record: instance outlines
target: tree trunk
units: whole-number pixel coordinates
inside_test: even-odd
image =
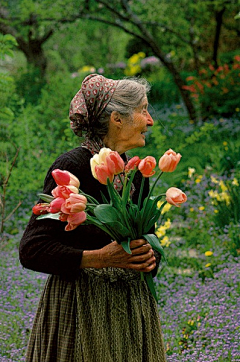
[[[144,40],[152,49],[154,53],[161,61],[171,74],[173,77],[174,81],[178,88],[182,97],[184,103],[187,109],[190,119],[191,120],[195,123],[197,119],[196,111],[189,92],[182,87],[186,84],[185,83],[180,74],[176,68],[170,60],[166,58],[159,47],[158,46],[152,38],[148,36],[148,39],[144,39]]]
[[[27,62],[37,68],[40,69],[40,73],[43,78],[45,75],[46,70],[47,66],[47,59],[44,52],[43,47],[45,40],[41,39],[32,38],[30,35],[27,42],[21,37],[17,37],[16,39],[18,43],[19,48],[25,55],[27,59]]]
[[[175,67],[174,67],[172,63],[165,63],[166,68],[167,68],[173,77],[174,81],[178,88],[182,97],[184,103],[187,109],[190,119],[191,120],[195,123],[196,123],[197,118],[196,111],[189,93],[187,90],[183,89],[183,86],[186,85],[180,74]]]

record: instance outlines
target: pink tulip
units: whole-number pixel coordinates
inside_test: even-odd
[[[71,173],[67,171],[58,169],[56,169],[52,171],[52,175],[57,185],[62,186],[66,186],[71,185],[77,187],[75,188],[79,188],[80,184],[78,178]]]
[[[138,168],[140,172],[141,172],[144,177],[149,177],[154,175],[155,173],[154,169],[156,165],[156,161],[154,157],[150,156],[146,156],[143,160],[142,159],[138,165]]]
[[[103,164],[95,166],[95,172],[97,180],[102,184],[107,185],[107,180],[108,178],[110,182],[112,182],[114,177],[114,174],[110,172],[107,166]]]
[[[49,208],[50,204],[46,203],[39,203],[35,205],[32,209],[32,210],[34,214],[39,216],[40,215],[49,213]]]
[[[185,193],[181,190],[177,188],[173,187],[171,187],[167,190],[166,195],[166,200],[168,203],[177,207],[180,207],[180,203],[181,204],[187,201],[187,197]]]
[[[125,167],[125,171],[126,173],[130,172],[130,171],[135,169],[135,166],[136,168],[139,164],[141,160],[140,159],[138,156],[134,156],[134,157],[130,159]]]
[[[163,156],[160,158],[159,163],[159,167],[161,171],[166,172],[173,172],[178,164],[181,158],[182,157],[180,153],[177,153],[175,152],[171,149],[169,149],[169,150],[165,152]]]
[[[87,198],[85,196],[77,194],[73,194],[73,193],[69,195],[69,196],[61,206],[61,211],[66,214],[77,213],[78,213],[85,210],[87,202]]]
[[[124,162],[123,160],[118,153],[119,152],[113,151],[109,153],[109,154],[106,158],[106,164],[108,167],[109,171],[115,175],[119,174],[119,173],[123,172],[124,168]]]
[[[68,185],[70,186],[58,186],[51,191],[52,195],[56,198],[60,197],[61,198],[67,199],[71,193],[79,194],[78,193],[78,188],[74,187],[76,186]]]
[[[49,210],[51,214],[52,213],[57,213],[61,211],[61,207],[62,205],[65,201],[65,199],[60,197],[55,198],[53,201],[51,201]]]
[[[86,213],[83,211],[81,212],[68,215],[67,220],[68,223],[65,228],[65,231],[69,231],[73,230],[78,226],[83,223],[86,219]]]

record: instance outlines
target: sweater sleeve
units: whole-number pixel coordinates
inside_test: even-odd
[[[26,268],[41,272],[52,274],[74,275],[78,272],[81,261],[82,251],[66,244],[69,236],[64,229],[65,223],[57,220],[49,219],[38,220],[36,215],[32,214],[32,215],[26,229],[20,242],[19,253],[21,264]],[[49,170],[45,179],[44,188],[43,192],[47,194],[51,194],[51,190],[56,187],[54,180],[51,175],[51,170],[55,168],[69,169],[66,160],[60,160],[55,163],[55,167],[52,166]]]
[[[80,270],[80,266],[83,249],[97,249],[110,242],[107,235],[97,228],[91,225],[81,225],[74,230],[66,232],[65,229],[66,223],[57,220],[49,219],[37,220],[37,216],[33,214],[32,215],[26,229],[20,242],[19,255],[21,264],[26,268],[45,273],[65,276],[68,278],[76,277]],[[76,152],[60,156],[50,168],[45,179],[43,192],[50,195],[52,190],[57,186],[51,174],[51,171],[58,168],[63,170],[67,170],[75,175],[80,179],[81,186],[88,185],[89,190],[96,190],[99,185],[95,186],[93,178],[90,173],[89,158],[87,154],[83,152],[82,159]]]

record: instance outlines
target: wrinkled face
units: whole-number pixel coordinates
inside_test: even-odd
[[[135,148],[145,146],[145,134],[149,126],[153,126],[154,122],[152,118],[148,112],[148,101],[146,96],[140,105],[135,109],[133,115],[128,119],[123,121],[123,126],[121,134],[122,145],[124,145],[125,151]]]

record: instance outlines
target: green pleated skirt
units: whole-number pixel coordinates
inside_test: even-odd
[[[134,271],[115,268],[105,269],[83,269],[80,276],[77,280],[70,282],[63,279],[59,276],[49,276],[40,300],[29,342],[26,357],[26,362],[166,362],[160,322],[156,303],[148,289],[146,283],[140,280],[140,274]]]

